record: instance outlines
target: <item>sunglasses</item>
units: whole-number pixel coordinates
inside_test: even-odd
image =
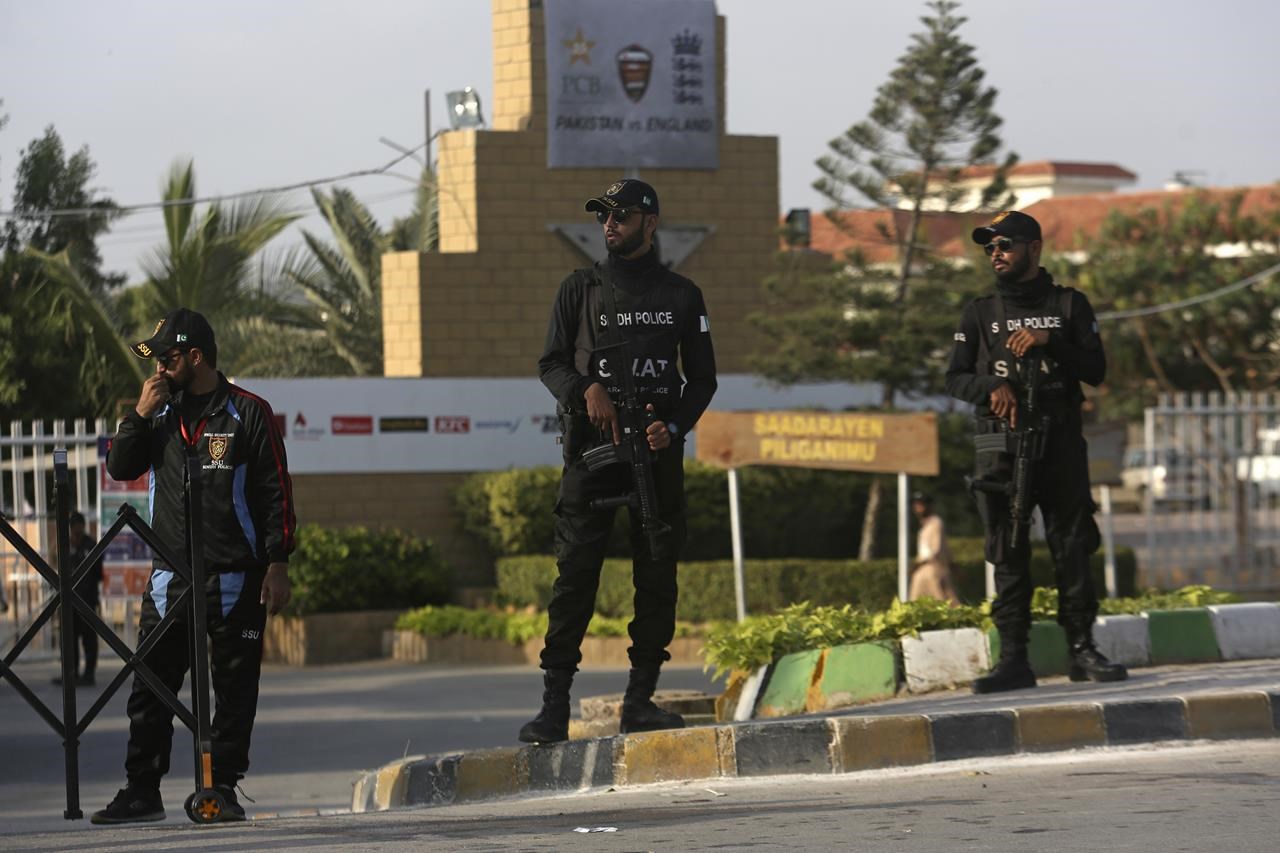
[[[189,350],[178,349],[168,354],[157,357],[157,361],[167,370],[171,369],[176,361],[183,356],[187,354]]]
[[[596,218],[599,224],[605,225],[611,216],[616,224],[622,224],[628,221],[632,215],[643,215],[644,211],[634,208],[626,208],[622,209],[609,211],[596,211]]]
[[[991,256],[997,249],[1003,253],[1008,253],[1016,243],[1025,241],[1019,239],[1003,238],[999,238],[984,245],[983,249],[986,255]]]

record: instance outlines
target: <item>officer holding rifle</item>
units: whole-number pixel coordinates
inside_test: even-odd
[[[1098,606],[1089,563],[1100,543],[1088,477],[1087,447],[1083,437],[1081,381],[1097,387],[1104,379],[1106,363],[1096,318],[1087,298],[1081,292],[1057,284],[1039,263],[1043,245],[1040,224],[1028,214],[1008,210],[972,232],[972,239],[984,248],[996,277],[996,292],[967,304],[954,340],[946,381],[948,394],[975,405],[977,422],[975,496],[985,526],[985,558],[995,566],[996,598],[991,609],[1000,639],[1000,656],[993,670],[971,685],[977,694],[1037,686],[1027,655],[1032,593],[1026,528],[1032,506],[1039,505],[1058,581],[1059,615],[1069,643],[1071,680],[1116,681],[1128,677],[1124,667],[1110,662],[1095,647],[1092,630]]]
[[[706,308],[699,287],[661,264],[654,243],[659,211],[658,195],[647,182],[624,178],[585,204],[597,216],[608,253],[607,260],[570,274],[561,284],[553,306],[544,352],[539,361],[540,378],[557,400],[564,464],[556,509],[555,540],[558,574],[548,609],[549,623],[541,658],[544,680],[543,706],[537,716],[520,730],[519,740],[534,744],[567,740],[570,686],[581,659],[580,646],[593,612],[603,559],[618,506],[630,509],[635,614],[629,626],[631,670],[619,721],[623,732],[683,727],[681,716],[659,709],[651,700],[674,633],[677,593],[676,564],[686,534],[683,481],[683,443],[715,393],[716,369]]]

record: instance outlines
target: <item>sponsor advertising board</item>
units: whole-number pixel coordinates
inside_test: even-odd
[[[296,473],[423,472],[469,472],[561,463],[554,398],[537,379],[400,379],[396,378],[262,379],[243,377],[234,381],[268,400],[283,424],[290,469]],[[878,387],[832,383],[774,389],[753,375],[721,375],[713,404],[714,409],[837,408],[872,405],[878,398]],[[685,448],[692,457],[698,431]]]

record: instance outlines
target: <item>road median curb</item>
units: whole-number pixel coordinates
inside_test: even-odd
[[[928,764],[970,758],[1192,739],[1276,737],[1280,730],[1280,692],[1255,689],[1162,698],[1067,703],[940,713],[818,717],[728,724],[572,741],[552,745],[484,750],[469,753],[405,758],[364,774],[356,781],[351,809],[354,813],[674,781],[796,774],[833,774]]]

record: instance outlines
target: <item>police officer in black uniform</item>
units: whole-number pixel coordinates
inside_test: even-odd
[[[1098,606],[1088,560],[1100,544],[1088,478],[1086,442],[1083,437],[1080,381],[1097,387],[1104,379],[1106,363],[1095,315],[1084,294],[1057,284],[1039,262],[1043,245],[1040,226],[1031,215],[1008,210],[972,232],[972,239],[984,248],[996,277],[996,294],[975,299],[965,309],[957,332],[946,377],[947,393],[976,406],[978,432],[991,434],[1017,426],[1018,402],[1026,381],[1019,370],[1028,351],[1037,347],[1041,357],[1040,410],[1051,418],[1043,457],[1035,464],[1033,500],[1040,508],[1045,525],[1045,536],[1055,564],[1059,593],[1059,620],[1069,640],[1072,680],[1116,681],[1128,677],[1124,667],[1110,662],[1096,649],[1091,633]],[[991,611],[1000,637],[1000,658],[991,672],[972,683],[974,693],[988,693],[1036,686],[1027,656],[1032,591],[1028,548],[1011,554],[1008,539],[1009,514],[1008,497],[981,491],[976,495],[985,530],[985,558],[995,565],[996,598]],[[980,479],[1008,481],[1013,461],[1008,453],[978,452],[975,471]]]
[[[634,617],[629,626],[631,669],[620,720],[622,733],[684,726],[681,716],[659,709],[651,699],[674,632],[677,593],[676,564],[686,534],[682,464],[684,440],[710,402],[716,387],[715,363],[706,308],[699,287],[662,265],[653,244],[660,209],[656,192],[646,182],[624,178],[585,204],[602,226],[608,259],[592,268],[576,270],[561,283],[551,315],[545,349],[539,361],[540,378],[555,397],[561,420],[564,466],[556,509],[555,548],[559,573],[548,609],[549,623],[541,658],[544,675],[543,709],[518,734],[523,742],[548,743],[567,740],[570,684],[581,660],[580,646],[591,616],[615,510],[592,508],[593,499],[617,496],[633,489],[630,465],[616,463],[591,472],[583,459],[583,452],[608,441],[618,445],[621,436],[616,406],[623,391],[620,370],[631,370],[639,399],[653,415],[647,429],[661,520],[671,527],[656,554],[632,511]]]

